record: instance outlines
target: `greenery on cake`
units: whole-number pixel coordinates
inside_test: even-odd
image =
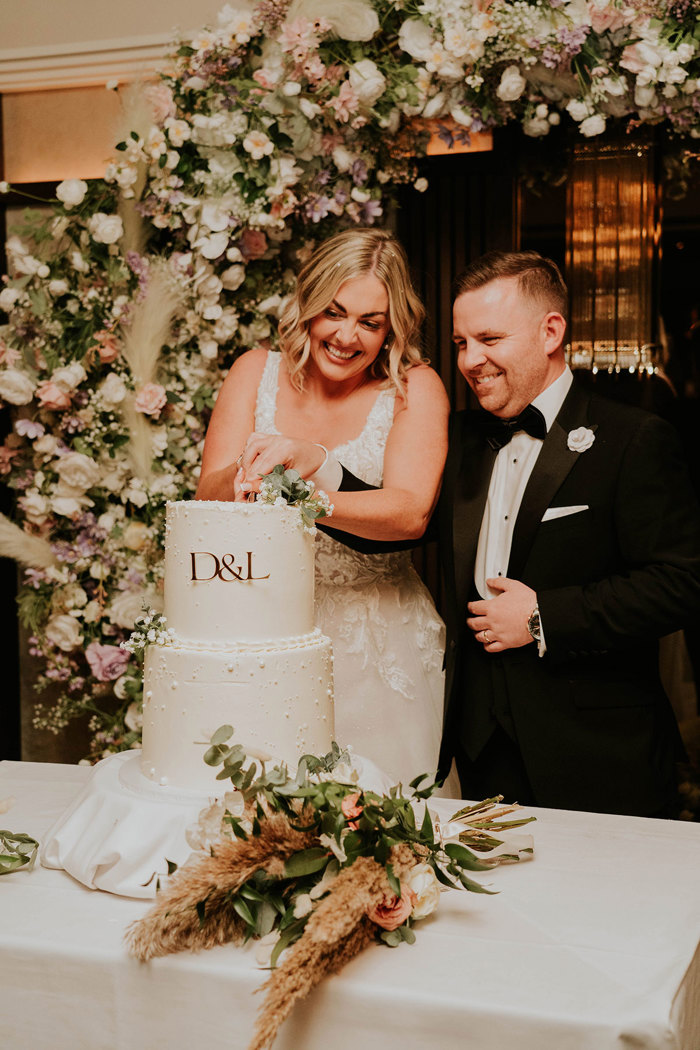
[[[381,795],[361,787],[345,753],[336,746],[325,757],[303,756],[293,777],[284,766],[249,765],[243,746],[231,742],[233,728],[224,725],[213,736],[204,761],[222,767],[216,779],[231,781],[234,790],[203,811],[188,839],[195,850],[188,862],[171,876],[148,915],[129,926],[126,937],[130,952],[143,961],[181,950],[197,950],[232,941],[239,944],[256,939],[258,964],[273,967],[250,1050],[268,1047],[296,1001],[305,997],[328,974],[335,972],[364,948],[378,940],[391,947],[415,941],[414,924],[432,913],[439,903],[441,888],[493,893],[470,875],[532,854],[528,848],[494,857],[478,857],[464,842],[482,850],[503,842],[502,831],[528,823],[532,818],[499,821],[518,806],[499,806],[500,796],[460,811],[462,823],[454,841],[445,841],[439,824],[435,824],[426,802],[438,785],[425,773],[412,780],[405,795],[400,784]]]
[[[277,464],[271,473],[263,476],[258,497],[259,502],[276,505],[284,504],[298,508],[305,528],[312,531],[317,519],[332,515],[333,508],[326,493],[321,490],[316,490],[313,481],[303,479],[294,468],[285,469],[282,464]]]

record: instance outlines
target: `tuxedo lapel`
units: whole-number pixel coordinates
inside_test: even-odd
[[[460,444],[460,456],[452,481],[452,543],[454,554],[454,574],[458,609],[462,610],[466,604],[473,582],[474,567],[480,529],[496,454],[489,446],[482,435],[467,419]]]
[[[571,430],[588,425],[588,414],[589,396],[574,383],[543,443],[543,444],[524,493],[514,530],[509,563],[507,572],[510,579],[520,579],[537,530],[544,514],[553,498],[581,454],[570,450],[567,444],[568,435]]]

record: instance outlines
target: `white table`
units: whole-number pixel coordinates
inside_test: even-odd
[[[476,876],[500,891],[498,897],[454,892],[443,894],[437,914],[416,926],[417,944],[394,949],[373,946],[318,989],[282,1028],[274,1050],[423,1050],[435,1046],[445,1050],[620,1050],[700,1050],[700,827],[694,824],[536,809],[535,861]],[[32,872],[20,871],[0,878],[0,1046],[20,1045],[35,1050],[246,1050],[261,997],[253,994],[267,976],[256,968],[251,950],[225,946],[197,955],[186,953],[141,965],[128,957],[121,941],[126,924],[145,913],[149,903],[87,890],[63,872],[36,867]],[[0,820],[4,827],[40,838],[83,784],[88,771],[85,767],[0,762],[0,799],[14,794],[17,803]],[[445,817],[453,810],[451,802],[435,804]]]

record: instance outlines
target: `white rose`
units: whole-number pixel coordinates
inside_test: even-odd
[[[74,617],[66,614],[52,616],[46,627],[45,634],[47,639],[55,646],[65,652],[70,652],[77,648],[82,642],[83,638],[78,622]]]
[[[197,345],[200,353],[206,360],[213,360],[218,357],[219,347],[217,343],[214,339],[200,338]]]
[[[62,279],[54,279],[48,283],[48,290],[51,295],[55,297],[68,293],[69,287],[68,282]]]
[[[122,499],[129,501],[138,507],[142,507],[148,502],[148,497],[143,487],[139,484],[137,479],[134,479],[128,487],[122,491]]]
[[[503,71],[499,85],[497,89],[497,95],[504,101],[515,101],[521,96],[526,86],[526,81],[517,65],[510,65]]]
[[[103,608],[98,601],[94,600],[86,605],[83,611],[83,621],[86,623],[94,623],[99,621],[103,614]]]
[[[415,180],[414,184],[414,188],[417,192],[424,193],[428,188],[429,183],[426,177],[420,177]]]
[[[149,537],[149,531],[148,527],[145,523],[137,521],[131,521],[125,529],[122,537],[124,545],[130,549],[135,551],[140,549]]]
[[[372,60],[364,59],[353,64],[348,71],[348,78],[351,86],[362,104],[368,107],[372,106],[384,92],[386,88],[386,79]]]
[[[439,903],[440,893],[440,885],[432,868],[427,863],[420,863],[412,868],[406,880],[409,889],[415,894],[417,899],[412,910],[412,919],[419,920],[424,918],[433,912]]]
[[[569,432],[567,438],[567,446],[570,451],[583,452],[589,449],[592,445],[595,439],[595,434],[593,430],[585,427],[580,427]]]
[[[294,0],[288,11],[286,21],[290,23],[302,17],[313,23],[320,18],[330,22],[334,32],[341,40],[356,41],[369,41],[380,29],[377,16],[370,3],[365,0]]]
[[[579,127],[580,132],[586,137],[592,137],[600,134],[605,131],[606,123],[605,117],[599,114],[595,114],[582,121]]]
[[[12,287],[5,287],[0,294],[0,311],[9,312],[20,297],[21,294],[19,289]]]
[[[77,362],[72,362],[70,365],[54,370],[51,376],[51,380],[61,387],[64,391],[68,392],[74,389],[87,378],[87,374],[84,368]]]
[[[432,119],[444,114],[447,103],[447,97],[444,92],[441,92],[429,99],[423,109],[422,114],[426,119]]]
[[[79,179],[69,179],[61,182],[56,189],[56,196],[64,205],[67,210],[79,204],[83,201],[88,188],[87,183]]]
[[[58,447],[59,443],[57,438],[50,434],[45,434],[38,438],[33,444],[34,451],[48,458],[54,455]]]
[[[426,61],[432,49],[433,41],[431,28],[419,18],[411,18],[404,21],[399,32],[398,42],[401,49],[419,61]]]
[[[53,512],[58,515],[72,518],[83,510],[82,502],[78,498],[60,495],[52,497],[50,505]]]
[[[122,220],[118,215],[109,215],[102,212],[98,212],[91,216],[88,222],[88,229],[93,239],[98,243],[113,244],[117,242],[124,234],[124,230]]]
[[[634,95],[635,104],[641,108],[647,108],[652,106],[657,102],[655,86],[651,85],[644,86],[636,85]]]
[[[142,591],[137,592],[121,592],[110,604],[107,610],[107,615],[111,623],[125,629],[133,628],[136,620],[142,615],[144,601],[148,602],[148,595]]]
[[[108,408],[113,408],[121,403],[126,395],[127,389],[123,379],[117,373],[111,372],[99,386],[99,393],[103,403]]]
[[[523,126],[524,133],[530,137],[540,137],[547,134],[550,129],[550,124],[548,120],[535,117],[528,120],[524,121]]]
[[[15,405],[24,405],[31,402],[34,392],[34,386],[28,377],[22,372],[13,368],[9,368],[0,372],[0,399]]]
[[[97,463],[89,456],[76,452],[69,452],[58,460],[56,469],[61,479],[68,485],[83,492],[95,485],[100,478],[100,470]]]
[[[25,517],[31,524],[38,525],[42,525],[46,520],[49,510],[49,506],[48,499],[35,490],[28,490],[20,500],[21,507]]]
[[[282,90],[283,94],[287,97],[295,97],[301,93],[301,84],[296,81],[288,81],[283,85]]]
[[[235,264],[225,270],[221,275],[221,282],[224,288],[232,291],[238,289],[245,279],[246,272],[244,265]]]
[[[139,708],[139,704],[134,700],[127,709],[124,720],[125,727],[133,731],[142,729],[143,725],[143,713]],[[117,693],[116,684],[113,690]]]
[[[314,120],[321,111],[321,107],[317,104],[312,102],[306,98],[302,98],[299,102],[299,107],[301,111],[308,120]]]
[[[60,591],[58,596],[61,606],[66,609],[83,608],[87,603],[87,593],[77,584],[69,584]]]
[[[209,237],[203,238],[196,242],[195,246],[199,252],[204,258],[212,260],[217,258],[223,254],[228,243],[229,237],[227,232],[212,233]]]
[[[580,122],[590,115],[590,110],[587,103],[578,99],[572,99],[566,106],[567,111],[574,121]]]
[[[211,203],[203,205],[201,212],[201,223],[213,232],[220,232],[228,229],[230,213],[228,209],[218,204]]]
[[[350,152],[345,146],[339,145],[332,150],[332,158],[335,165],[339,172],[343,173],[348,171],[352,166],[356,159],[355,155]]]

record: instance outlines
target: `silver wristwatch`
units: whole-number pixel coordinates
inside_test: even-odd
[[[529,616],[527,622],[527,629],[532,638],[538,643],[542,640],[542,634],[539,609],[537,603]]]

